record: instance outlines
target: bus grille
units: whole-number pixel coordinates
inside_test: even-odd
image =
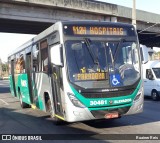
[[[128,90],[117,91],[113,92],[115,91],[111,92],[107,92],[101,93],[103,92],[99,93],[89,92],[84,92],[80,94],[82,95],[86,98],[107,98],[116,97],[125,96],[129,95],[133,93],[135,89],[130,89]]]

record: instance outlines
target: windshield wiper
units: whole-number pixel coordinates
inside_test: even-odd
[[[84,38],[84,40],[90,55],[94,64],[99,65],[98,59],[99,58],[95,56],[95,54],[91,48],[91,42],[89,41],[92,41],[88,38]]]
[[[113,56],[112,51],[110,47],[109,46],[109,51],[111,58],[112,66],[114,70],[115,64],[115,58],[119,50],[121,44],[124,40],[125,39],[120,39],[120,40],[115,50],[114,54]]]
[[[125,41],[124,39],[120,39],[120,40],[115,50],[115,52],[113,56],[113,60],[115,61],[115,58],[119,50],[121,43]]]

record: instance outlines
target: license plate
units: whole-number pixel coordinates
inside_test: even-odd
[[[105,115],[105,118],[109,119],[114,118],[118,118],[119,116],[120,115],[116,112],[114,113],[109,113]]]

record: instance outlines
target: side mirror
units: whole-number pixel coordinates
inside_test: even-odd
[[[52,46],[50,50],[51,52],[51,63],[57,66],[63,66],[63,62],[62,57],[63,57],[62,50],[62,46],[63,45],[60,44]]]

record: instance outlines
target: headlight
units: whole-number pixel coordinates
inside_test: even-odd
[[[138,93],[134,99],[134,102],[138,101],[140,99],[141,93],[138,92]]]
[[[137,102],[141,97],[143,93],[143,86],[141,86],[135,98],[134,97],[134,102]]]
[[[67,93],[68,96],[70,100],[73,104],[73,105],[77,107],[84,108],[85,106],[75,97],[76,96],[71,93]]]

